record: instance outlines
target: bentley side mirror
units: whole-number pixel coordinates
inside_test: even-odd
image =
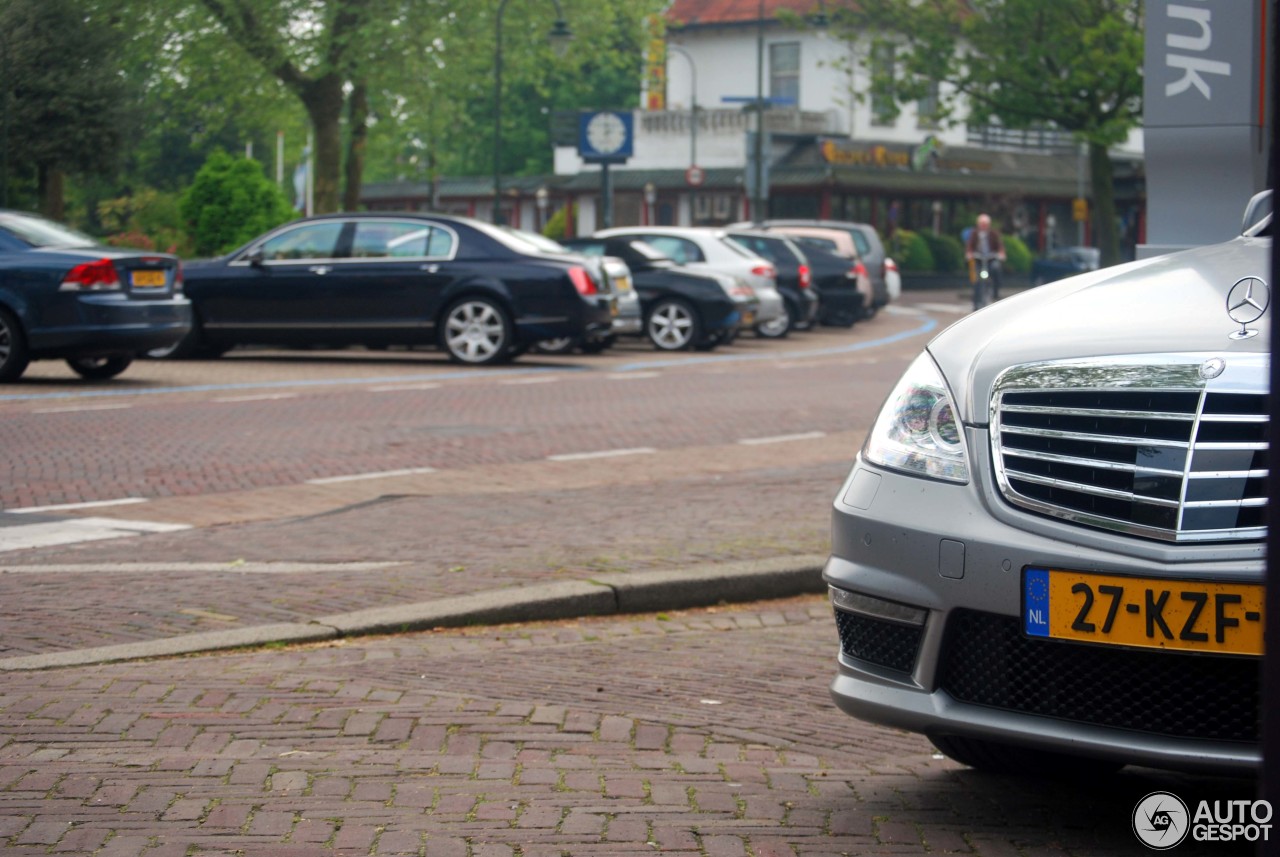
[[[246,260],[253,266],[259,266],[263,264],[264,259],[264,255],[261,247],[255,247],[246,254]]]

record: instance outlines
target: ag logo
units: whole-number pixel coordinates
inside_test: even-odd
[[[1190,826],[1190,819],[1186,804],[1179,797],[1167,792],[1153,792],[1140,800],[1133,811],[1132,824],[1135,834],[1143,844],[1154,850],[1169,850],[1180,844],[1187,836]]]

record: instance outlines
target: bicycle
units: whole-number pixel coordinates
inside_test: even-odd
[[[993,254],[976,254],[969,259],[969,274],[973,289],[972,296],[974,311],[979,310],[993,302],[998,298],[998,290],[1001,260]]]

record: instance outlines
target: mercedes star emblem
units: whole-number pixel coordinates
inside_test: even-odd
[[[1229,335],[1231,339],[1240,340],[1256,336],[1259,330],[1247,328],[1249,324],[1257,321],[1263,316],[1269,306],[1270,294],[1268,285],[1260,278],[1251,276],[1240,279],[1232,286],[1227,297],[1226,306],[1229,318],[1241,326],[1240,330],[1233,332]]]

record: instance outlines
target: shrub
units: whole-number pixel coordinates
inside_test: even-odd
[[[265,176],[260,164],[256,160],[245,158],[233,158],[221,150],[212,154],[198,172],[192,184],[182,196],[181,212],[196,253],[200,255],[215,255],[229,251],[268,230],[295,217],[295,212],[279,188]]]
[[[934,260],[934,270],[941,273],[955,273],[964,270],[964,248],[962,242],[958,239],[948,235],[942,235],[929,231],[920,231],[920,236],[927,243]]]
[[[174,193],[163,193],[150,188],[143,188],[131,195],[102,201],[97,204],[98,219],[110,235],[104,240],[111,245],[187,255],[192,249],[183,227],[179,196]]]
[[[1003,240],[1006,252],[1007,266],[1010,272],[1020,274],[1026,274],[1030,272],[1032,260],[1032,255],[1026,244],[1016,236],[1005,236]]]
[[[568,216],[576,217],[578,206],[574,205],[561,207],[547,221],[542,230],[544,236],[556,241],[562,241],[567,237],[568,227]]]
[[[904,229],[899,229],[894,232],[890,242],[890,249],[889,253],[903,271],[934,271],[935,262],[928,244],[918,233]]]

